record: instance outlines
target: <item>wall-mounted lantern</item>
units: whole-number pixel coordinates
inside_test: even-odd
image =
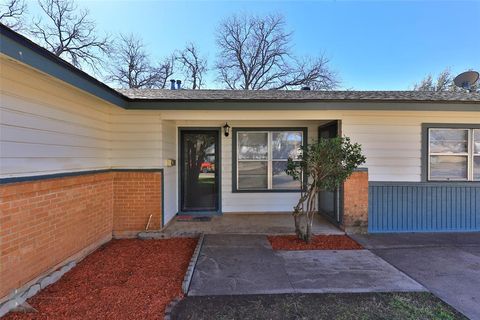
[[[224,136],[227,137],[229,136],[230,132],[230,127],[227,122],[226,122],[224,126],[223,125],[224,132]]]

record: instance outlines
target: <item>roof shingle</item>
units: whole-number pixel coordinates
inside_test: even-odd
[[[480,93],[456,92],[401,91],[317,91],[295,90],[194,90],[185,89],[179,90],[156,89],[116,89],[121,93],[133,100],[188,101],[265,101],[305,102],[308,101],[337,101],[352,102],[356,101],[401,102],[447,102],[470,103],[480,103]]]

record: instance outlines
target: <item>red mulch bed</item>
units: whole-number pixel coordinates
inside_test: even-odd
[[[345,235],[317,235],[313,236],[311,242],[307,243],[294,235],[289,235],[285,236],[267,236],[274,250],[356,250],[363,249],[363,247],[351,238]]]
[[[39,311],[38,313],[10,313],[4,319],[142,319],[163,319],[166,306],[173,298],[182,296],[181,285],[191,257],[197,243],[197,239],[187,238],[176,238],[161,240],[140,240],[136,239],[120,240],[113,240],[98,250],[88,256],[56,283],[48,287],[35,296],[28,300],[29,304]]]

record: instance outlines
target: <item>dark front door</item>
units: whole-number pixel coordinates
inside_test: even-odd
[[[219,209],[219,167],[218,156],[219,150],[218,146],[219,138],[219,130],[180,130],[180,173],[181,179],[180,183],[181,195],[181,199],[180,204],[182,212],[217,212]]]
[[[342,215],[340,201],[341,188],[340,188],[332,192],[330,191],[323,191],[319,193],[319,211],[333,222],[337,224],[341,224],[342,220]],[[333,138],[338,136],[339,130],[339,121],[333,121],[319,127],[318,138]]]

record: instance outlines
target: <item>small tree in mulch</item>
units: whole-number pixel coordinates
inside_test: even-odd
[[[293,214],[295,225],[295,232],[299,238],[309,243],[312,235],[312,228],[314,216],[317,211],[317,196],[320,191],[333,191],[345,181],[353,172],[358,166],[365,162],[366,158],[362,155],[361,146],[357,143],[352,143],[348,137],[337,137],[333,138],[321,138],[316,142],[302,147],[302,151],[298,159],[293,159],[289,158],[286,173],[295,179],[303,182],[303,188],[298,203],[294,208]]]

